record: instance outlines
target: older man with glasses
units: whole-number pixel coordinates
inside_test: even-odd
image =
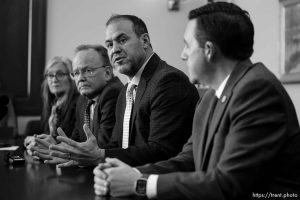
[[[108,57],[107,51],[102,45],[79,45],[75,51],[75,56],[73,60],[73,70],[70,76],[75,81],[77,88],[81,95],[78,100],[76,110],[76,126],[71,136],[71,138],[74,143],[78,142],[82,143],[86,142],[89,143],[89,149],[87,151],[91,150],[95,147],[99,146],[100,147],[104,146],[109,141],[115,122],[115,109],[117,100],[119,93],[123,86],[119,78],[114,76],[111,64]],[[34,154],[46,160],[45,163],[67,165],[73,165],[77,163],[71,161],[71,155],[69,155],[69,159],[61,159],[55,158],[49,155],[49,151],[42,151],[36,147]],[[48,149],[50,143],[42,140],[37,140],[38,143]],[[93,134],[89,135],[85,134],[84,128],[86,129],[90,129]],[[58,127],[58,132],[62,135],[69,134],[64,132],[65,131]],[[56,74],[57,79],[58,77],[63,74]]]

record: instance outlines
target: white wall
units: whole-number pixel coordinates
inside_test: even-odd
[[[144,20],[148,29],[154,50],[159,56],[170,64],[178,68],[187,73],[186,67],[184,63],[180,58],[180,54],[183,46],[183,35],[187,18],[187,13],[193,8],[203,5],[204,0],[186,0],[181,6],[179,11],[170,13],[167,9],[167,0],[79,0],[48,0],[46,55],[47,60],[56,55],[63,55],[71,57],[76,46],[86,43],[91,44],[97,43],[104,44],[105,30],[105,24],[108,18],[113,14],[132,14],[137,16]],[[124,82],[125,77],[121,77]]]
[[[105,24],[108,18],[113,14],[132,14],[137,16],[144,20],[148,28],[152,45],[156,53],[170,64],[178,68],[187,73],[186,67],[184,63],[180,58],[180,54],[183,46],[183,35],[187,18],[187,13],[193,8],[203,5],[206,0],[186,0],[181,6],[179,11],[171,12],[167,11],[167,0],[47,0],[46,49],[46,61],[55,56],[67,56],[72,59],[75,47],[81,44],[104,44],[105,28]],[[39,118],[23,116],[18,118],[18,130],[19,134],[23,134],[28,120]],[[123,82],[126,82],[126,77],[116,72],[114,73],[119,76]]]
[[[105,32],[105,23],[112,13],[125,14],[133,14],[138,16],[144,20],[148,27],[151,39],[154,49],[160,57],[169,63],[187,73],[186,67],[183,61],[180,60],[180,55],[183,45],[183,34],[187,18],[187,13],[192,9],[204,4],[205,0],[182,0],[179,12],[169,12],[166,7],[168,0],[67,0],[48,0],[47,21],[46,60],[56,55],[62,55],[72,57],[72,52],[77,45],[85,43],[98,43],[103,44]],[[280,75],[280,56],[279,35],[280,25],[279,27],[280,6],[278,0],[232,0],[249,12],[255,27],[255,39],[254,54],[252,58],[253,62],[262,61],[274,73],[279,77]],[[295,104],[299,118],[300,112],[300,100],[299,83],[292,85],[285,85]],[[125,81],[124,76],[121,80]]]
[[[255,62],[262,61],[279,79],[282,67],[280,65],[280,5],[279,0],[234,0],[238,5],[249,12],[255,28],[255,38],[254,53],[251,59]],[[298,119],[300,119],[300,84],[285,84],[284,86],[288,92],[292,99],[297,111]]]

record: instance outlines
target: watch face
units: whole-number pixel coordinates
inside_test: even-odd
[[[138,179],[136,183],[136,193],[139,195],[146,195],[146,191],[147,181],[146,179]]]

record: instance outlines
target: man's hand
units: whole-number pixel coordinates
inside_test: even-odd
[[[26,147],[31,144],[33,141],[34,143],[35,137],[33,136],[27,136],[24,141],[24,147],[28,148]]]
[[[143,175],[136,170],[123,162],[115,158],[107,158],[106,161],[105,165],[103,170],[98,170],[97,175],[97,179],[95,177],[95,185],[97,186],[94,186],[96,193],[96,187],[98,193],[105,192],[105,187],[109,186],[109,192],[111,196],[117,197],[133,195],[134,193],[134,184],[136,180],[142,176]],[[105,173],[107,177],[107,178],[102,179],[99,177],[105,177]],[[107,167],[110,166],[112,167]]]
[[[101,196],[105,196],[109,194],[109,184],[107,180],[107,174],[103,171],[107,168],[110,168],[111,166],[110,164],[106,163],[101,163],[96,167],[94,168],[93,172],[95,176],[94,177],[94,188],[95,194]]]
[[[54,138],[52,136],[44,134],[43,134],[36,136],[34,139],[35,145],[31,146],[29,145],[28,147],[31,152],[32,150],[32,155],[33,155],[44,160],[51,160],[52,158],[50,155],[49,146],[52,144],[56,144],[56,142]]]
[[[68,160],[55,157],[53,157],[51,156],[52,159],[50,160],[45,160],[45,162],[43,163],[49,164],[53,164],[57,165],[57,167],[61,168],[63,167],[78,166],[78,162],[77,162],[73,160]]]
[[[50,153],[49,149],[39,148],[40,144],[39,146],[36,146],[32,147],[33,153],[33,155],[38,157],[44,160],[44,163],[49,164],[54,164],[58,166],[59,167],[64,167],[77,166],[78,164],[78,162],[71,160],[63,159],[51,156]],[[46,143],[46,142],[42,140],[37,143]],[[62,146],[65,145],[62,143],[57,145]],[[38,142],[38,139],[37,140]]]
[[[77,142],[71,139],[66,137],[62,129],[58,127],[57,131],[59,135],[56,139],[64,144],[62,145],[50,145],[50,155],[54,157],[56,157],[67,160],[72,160],[76,161],[79,165],[89,166],[90,165],[96,165],[102,161],[104,157],[104,150],[99,148],[97,142],[96,138],[87,126],[86,123],[83,127],[84,131],[86,135],[87,139],[85,142]],[[64,167],[64,165],[60,165],[60,167]]]
[[[49,151],[48,151],[50,143],[51,144],[56,144],[56,143],[55,139],[51,136],[46,134],[39,134],[41,135],[27,136],[24,142],[24,146],[26,147],[28,154],[32,156],[37,159],[41,158],[44,159],[48,159]]]
[[[24,141],[24,146],[26,149],[29,155],[32,156],[33,154],[32,150],[30,150],[32,147],[36,145],[35,138],[35,136],[27,136]]]
[[[52,159],[50,155],[49,154],[49,150],[39,146],[32,146],[30,149],[31,152],[32,150],[32,155],[37,158],[44,160],[48,160]]]
[[[56,144],[57,143],[53,136],[46,134],[42,134],[38,135],[35,137],[49,143],[50,144]]]
[[[35,147],[34,155],[35,155],[45,160],[44,163],[49,164],[54,164],[58,166],[59,167],[68,167],[78,165],[78,164],[76,161],[64,159],[59,158],[51,156],[50,153],[49,146],[52,145],[43,139],[43,140],[36,138],[37,143],[40,144],[37,146],[41,146],[45,148],[44,149]],[[59,143],[61,144],[56,144],[59,146],[64,146],[64,143]],[[52,141],[51,139],[50,141]]]

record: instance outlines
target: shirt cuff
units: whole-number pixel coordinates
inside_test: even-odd
[[[146,192],[148,198],[151,199],[156,198],[157,196],[157,182],[159,175],[151,174],[153,175],[150,175],[147,181]]]

